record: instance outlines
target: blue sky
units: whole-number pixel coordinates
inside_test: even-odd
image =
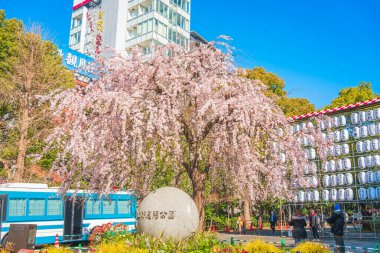
[[[192,0],[192,21],[191,28],[199,33],[209,40],[213,40],[219,35],[229,35],[235,40],[231,43],[236,47],[236,61],[240,66],[249,68],[260,66],[281,76],[286,81],[286,89],[291,97],[306,97],[318,107],[322,107],[336,97],[341,88],[355,86],[361,81],[367,81],[372,82],[375,92],[380,93],[380,1],[372,0],[248,0],[223,1],[218,0]],[[33,21],[41,23],[54,37],[57,43],[67,44],[71,16],[72,0],[33,0],[0,0],[0,9],[5,9],[8,18],[16,17],[23,20],[27,24]]]

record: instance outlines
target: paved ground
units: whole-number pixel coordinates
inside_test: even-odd
[[[230,242],[232,236],[236,244],[238,243],[255,239],[259,239],[268,242],[280,244],[283,238],[286,246],[294,247],[294,238],[285,237],[285,232],[282,237],[279,231],[273,236],[271,231],[266,231],[264,230],[259,233],[256,231],[252,232],[248,230],[246,235],[240,235],[237,233],[219,233],[219,238],[222,240],[226,240]],[[345,238],[345,246],[368,248],[374,248],[376,243],[380,246],[380,239],[351,239]],[[321,238],[321,243],[328,244],[335,244],[334,238]],[[362,249],[347,249],[345,253],[352,252],[359,253],[359,252],[363,253],[365,251]],[[368,253],[374,252],[372,251],[368,251]]]

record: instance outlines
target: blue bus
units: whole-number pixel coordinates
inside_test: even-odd
[[[106,223],[111,223],[116,224],[121,223],[127,226],[128,230],[133,234],[136,229],[136,198],[134,193],[130,191],[119,191],[102,198],[94,194],[88,194],[82,191],[77,191],[75,195],[76,202],[72,201],[74,196],[74,191],[69,191],[63,196],[58,194],[60,188],[50,188],[45,184],[10,183],[6,184],[0,184],[0,221],[1,241],[2,245],[6,245],[10,224],[37,224],[37,230],[35,244],[40,245],[54,243],[57,233],[60,243],[69,243],[83,241],[87,240],[92,230],[96,227]]]

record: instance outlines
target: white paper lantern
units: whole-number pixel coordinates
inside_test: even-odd
[[[345,191],[345,200],[348,201],[352,201],[354,197],[353,190],[351,188],[347,188]]]
[[[309,170],[311,174],[315,175],[317,172],[317,166],[315,162],[311,162],[309,165]]]
[[[370,186],[367,190],[367,198],[371,200],[377,199],[376,198],[376,192],[375,188],[371,187]]]
[[[330,160],[329,163],[329,171],[334,172],[336,171],[336,164],[335,160]]]
[[[298,124],[296,125],[295,126],[295,132],[299,132],[301,130],[301,126]]]
[[[380,155],[374,155],[372,159],[373,159],[372,164],[373,162],[373,166],[379,167],[380,165]]]
[[[372,168],[374,166],[373,163],[373,157],[370,155],[365,158],[366,163],[366,167],[368,168]]]
[[[372,110],[368,110],[367,112],[367,116],[366,117],[368,121],[373,121],[374,119],[374,111]]]
[[[335,145],[335,153],[334,151],[335,156],[340,156],[342,153],[342,146],[341,145],[337,145],[336,147]]]
[[[318,180],[316,176],[313,176],[309,178],[309,182],[312,188],[316,188],[318,185]]]
[[[331,189],[330,192],[330,197],[331,201],[337,201],[337,190],[335,189]]]
[[[309,121],[308,123],[307,121],[307,126],[308,130],[313,129],[311,128],[315,128],[314,127],[313,123]]]
[[[371,150],[374,151],[378,151],[379,149],[379,140],[377,139],[372,139],[371,142]]]
[[[302,145],[307,146],[309,145],[309,142],[307,137],[305,136],[303,136],[302,139]]]
[[[351,123],[354,124],[358,124],[359,122],[359,118],[358,113],[352,113],[351,116]]]
[[[309,157],[309,151],[308,150],[304,150],[304,155],[305,159],[308,159]]]
[[[335,146],[329,146],[328,148],[328,152],[329,156],[334,156],[335,154]]]
[[[342,131],[341,129],[341,140],[344,141],[348,141],[349,139],[349,133],[347,129],[343,129]]]
[[[378,123],[376,123],[376,134],[379,135],[380,135],[380,122]]]
[[[328,175],[324,175],[322,180],[323,186],[328,187],[330,186],[330,180]]]
[[[321,167],[323,172],[328,172],[329,168],[328,167],[328,162],[323,162]]]
[[[286,155],[284,153],[280,153],[280,159],[281,163],[285,163],[286,159]]]
[[[358,141],[356,144],[356,151],[359,153],[363,153],[364,151],[363,142],[362,141]]]
[[[345,199],[345,190],[343,189],[339,189],[338,192],[338,200],[340,201],[344,201]]]
[[[366,112],[364,111],[360,111],[359,114],[359,119],[361,123],[362,123],[366,122],[367,118],[366,117]]]
[[[353,175],[350,173],[346,173],[345,176],[345,184],[348,185],[352,185],[353,183]]]
[[[309,150],[309,159],[315,159],[316,157],[316,150],[312,148]]]
[[[343,171],[344,169],[344,167],[343,160],[339,159],[336,161],[336,170],[339,171]]]
[[[300,203],[305,202],[305,192],[303,191],[299,191],[298,196],[299,203],[300,202],[302,202]]]
[[[307,190],[305,194],[305,198],[306,202],[311,202],[312,200],[312,192],[309,190]]]
[[[325,201],[329,201],[330,197],[329,190],[326,190],[326,189],[322,191],[322,199]]]
[[[379,199],[380,199],[380,187],[377,187],[376,190],[376,198]]]
[[[342,154],[346,155],[349,154],[350,151],[349,146],[348,144],[343,144],[342,147]]]
[[[365,140],[363,143],[364,152],[371,152],[371,141],[369,140]]]
[[[343,162],[345,170],[351,170],[352,166],[351,161],[349,158],[344,158]]]
[[[304,168],[304,174],[307,175],[309,174],[309,166],[307,163]]]
[[[319,126],[321,130],[325,130],[326,128],[326,126],[324,122],[322,121],[320,121],[319,124]]]
[[[353,130],[353,136],[355,139],[359,139],[360,137],[360,128],[358,127],[354,127]]]
[[[293,196],[294,203],[298,203],[299,202],[298,195],[297,193],[294,193]]]
[[[375,181],[375,176],[373,172],[372,171],[368,171],[366,174],[366,182],[369,184],[373,184]]]
[[[336,116],[332,118],[332,123],[334,128],[340,127],[339,126],[339,118]]]
[[[360,172],[358,175],[358,180],[360,184],[366,184],[366,173],[364,172]]]
[[[320,200],[320,195],[318,190],[313,190],[312,193],[312,201],[317,202]]]
[[[334,175],[330,175],[330,186],[335,187],[337,184],[337,176],[333,174]]]
[[[344,115],[340,115],[339,118],[339,125],[341,126],[345,126],[346,124],[346,117]]]
[[[370,124],[368,127],[368,134],[371,136],[375,136],[376,134],[376,125],[374,124]]]
[[[339,130],[338,130],[334,132],[334,141],[336,142],[340,142],[341,140],[341,134]]]
[[[323,133],[321,135],[323,140],[326,141],[327,139],[327,134]]]
[[[358,196],[360,200],[366,200],[367,198],[367,192],[365,188],[359,188],[358,192]]]
[[[337,183],[339,186],[343,186],[345,183],[345,178],[343,174],[338,174],[337,177]]]
[[[374,119],[376,120],[380,120],[380,108],[376,108],[375,110],[374,108]]]
[[[307,126],[305,122],[304,122],[302,123],[301,124],[301,128],[303,132],[307,132]]]
[[[327,129],[331,129],[332,127],[332,123],[328,118],[326,121],[326,127]]]
[[[376,183],[380,183],[380,171],[376,171],[375,174],[375,179]]]
[[[360,136],[361,138],[365,138],[368,137],[368,130],[367,126],[363,125],[365,126],[361,126],[360,131]]]
[[[363,157],[359,157],[358,160],[358,167],[361,169],[365,169],[366,167],[365,158]]]

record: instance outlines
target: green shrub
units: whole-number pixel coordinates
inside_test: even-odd
[[[275,246],[271,244],[268,244],[260,240],[255,240],[251,242],[249,242],[245,247],[244,245],[244,250],[248,253],[281,253],[281,250]]]
[[[330,252],[328,247],[326,247],[323,245],[319,243],[307,242],[306,242],[298,244],[295,248],[294,247],[291,251],[291,253],[295,253],[298,251],[304,253],[328,253]]]

